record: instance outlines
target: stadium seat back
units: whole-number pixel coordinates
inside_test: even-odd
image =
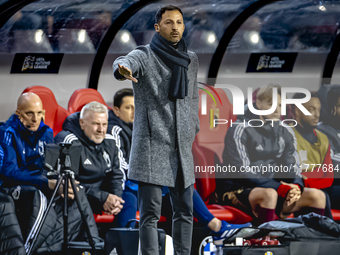
[[[214,192],[216,187],[215,178],[215,174],[208,172],[208,166],[216,166],[215,157],[223,164],[223,160],[222,156],[224,148],[224,140],[231,121],[236,121],[237,117],[232,112],[233,107],[223,89],[215,89],[218,95],[221,99],[222,105],[217,96],[212,92],[214,99],[208,94],[202,90],[199,91],[200,100],[199,107],[200,131],[197,135],[193,145],[193,154],[194,158],[197,189],[203,200],[207,203],[212,192]],[[206,115],[202,110],[202,96],[205,95],[207,104],[206,105]],[[214,126],[213,119],[219,119],[226,120],[227,124],[218,124]],[[209,88],[205,89],[209,91]]]
[[[112,109],[106,105],[105,101],[102,96],[97,90],[90,88],[82,88],[75,91],[74,91],[69,100],[68,105],[68,111],[71,113],[81,111],[82,107],[88,103],[93,102],[91,101],[96,101],[107,106],[109,110],[110,109]]]

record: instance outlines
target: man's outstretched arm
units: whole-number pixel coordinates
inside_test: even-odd
[[[116,79],[119,80],[123,80],[128,79],[136,83],[138,82],[138,78],[144,75],[144,73],[147,67],[147,64],[146,64],[148,57],[145,47],[139,47],[135,50],[131,51],[128,55],[124,56],[122,56],[116,59],[113,64],[113,73]]]

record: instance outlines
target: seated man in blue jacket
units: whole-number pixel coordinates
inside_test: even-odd
[[[12,197],[17,212],[17,216],[25,243],[25,249],[27,253],[40,247],[40,251],[60,251],[63,239],[63,225],[62,221],[63,211],[63,200],[59,195],[49,213],[34,247],[32,247],[32,241],[37,233],[37,227],[41,220],[47,205],[47,200],[51,195],[56,184],[56,180],[49,180],[46,172],[43,167],[45,144],[53,142],[53,131],[42,120],[44,116],[44,112],[42,103],[39,97],[33,93],[25,93],[19,97],[16,111],[5,124],[0,127],[0,183],[3,190]],[[69,240],[83,239],[84,230],[79,211],[75,201],[71,201],[69,208]],[[93,237],[98,237],[98,233],[90,206],[85,196],[84,190],[80,187],[79,197],[84,208],[85,214]],[[69,191],[69,198],[73,200],[74,196],[71,188]],[[59,194],[62,194],[63,187],[60,187]]]
[[[113,98],[113,110],[108,111],[109,116],[107,133],[112,134],[115,139],[120,139],[120,143],[117,143],[118,149],[122,151],[123,155],[122,160],[122,166],[125,172],[126,177],[129,165],[129,158],[131,147],[132,137],[132,133],[134,117],[134,101],[133,90],[130,88],[124,88],[116,92]],[[126,180],[125,184],[125,188],[123,192],[122,197],[125,202],[122,211],[117,216],[117,227],[125,227],[128,221],[136,218],[137,206],[138,200],[137,202],[138,193],[137,195],[138,188],[138,184],[130,180]],[[134,227],[134,222],[130,226]]]
[[[83,107],[81,111],[68,116],[63,125],[63,130],[55,138],[56,143],[62,142],[82,144],[81,149],[79,174],[77,178],[85,188],[87,196],[92,208],[93,212],[99,214],[103,211],[107,214],[111,214],[115,215],[119,213],[123,207],[124,201],[121,197],[125,181],[125,175],[123,167],[123,155],[122,151],[118,149],[117,144],[120,140],[115,140],[112,135],[106,134],[108,125],[108,112],[107,107],[97,102],[90,102]]]
[[[250,209],[258,219],[258,223],[270,221],[275,219],[275,214],[282,218],[286,217],[293,212],[299,211],[303,208],[308,207],[310,211],[323,215],[326,202],[325,194],[320,190],[309,188],[304,188],[304,184],[302,179],[295,135],[293,130],[285,124],[281,123],[280,119],[281,111],[281,90],[280,86],[274,85],[269,85],[261,88],[258,92],[256,101],[253,105],[255,109],[262,110],[266,110],[270,109],[273,103],[273,89],[277,89],[277,105],[276,109],[272,114],[265,116],[253,114],[248,108],[244,116],[239,116],[239,120],[230,127],[225,138],[225,147],[223,155],[224,162],[228,165],[237,167],[236,175],[222,173],[219,177],[229,178],[227,179],[217,179],[218,193],[222,199],[231,198],[234,194],[241,204]],[[231,181],[237,184],[238,192],[227,192],[227,183]],[[250,125],[248,120],[253,120]]]

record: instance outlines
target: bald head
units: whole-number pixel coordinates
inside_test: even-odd
[[[17,105],[17,109],[21,109],[25,107],[29,104],[41,104],[41,108],[42,106],[42,102],[38,95],[35,95],[37,94],[30,92],[26,92],[28,93],[21,94],[19,98],[18,97]]]
[[[42,107],[42,102],[38,95],[35,94],[31,92],[21,94],[18,100],[17,105],[16,115],[18,115],[19,119],[23,124],[25,127],[31,131],[37,131],[40,125],[41,120],[44,116],[45,112]]]

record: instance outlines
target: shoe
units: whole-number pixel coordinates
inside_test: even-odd
[[[213,231],[212,233],[213,239],[213,243],[216,245],[223,245],[223,241],[230,236],[237,230],[241,228],[247,227],[251,227],[252,226],[251,223],[241,224],[228,224],[226,221],[222,220],[221,223],[221,227],[219,231],[217,232]]]

